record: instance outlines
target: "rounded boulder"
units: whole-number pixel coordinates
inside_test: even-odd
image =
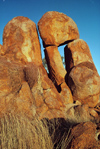
[[[44,43],[44,46],[53,45],[58,46],[65,43],[66,42],[72,40],[77,39],[79,38],[79,34],[78,29],[76,24],[71,18],[66,15],[65,14],[54,11],[50,11],[46,13],[45,13],[39,21],[38,23],[38,27],[39,29],[40,35]]]

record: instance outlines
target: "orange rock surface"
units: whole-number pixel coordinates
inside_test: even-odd
[[[41,118],[48,117],[49,115],[49,118],[59,117],[61,113],[62,118],[63,117],[65,117],[65,110],[66,104],[71,103],[73,103],[73,100],[72,95],[70,90],[66,84],[65,82],[64,89],[63,87],[61,93],[58,92],[56,88],[52,82],[48,77],[47,73],[43,66],[41,64],[38,68],[37,65],[33,63],[28,63],[30,64],[27,64],[24,70],[26,77],[25,77],[30,87],[35,103],[37,113],[39,114]],[[52,115],[52,111],[54,113],[55,111],[55,114]],[[64,95],[64,90],[67,93],[65,94]]]
[[[83,62],[85,63],[82,63],[76,66],[71,70],[69,74],[68,83],[73,95],[74,100],[78,100],[83,104],[87,104],[91,107],[95,107],[98,102],[99,102],[100,86],[100,78],[95,67],[93,63],[87,62]]]
[[[26,64],[28,62],[36,62],[37,64],[41,64],[42,62],[41,54],[40,45],[37,32],[36,25],[35,23],[26,17],[19,16],[14,18],[10,21],[8,23],[5,27],[4,29],[3,36],[3,51],[2,49],[1,54],[6,56],[6,57],[9,61],[14,60],[12,61],[17,61],[21,63]]]
[[[0,116],[8,112],[15,113],[25,113],[29,116],[35,115],[33,113],[34,109],[33,107],[34,100],[32,96],[32,94],[28,85],[26,81],[25,83],[25,77],[22,65],[14,62],[12,63],[7,61],[5,57],[0,56]]]
[[[56,82],[57,85],[59,85],[63,82],[65,82],[65,76],[67,72],[66,71],[63,65],[61,57],[57,47],[55,46],[48,46],[50,47],[46,47],[45,51],[45,55],[49,71],[49,73],[50,77],[53,82]]]
[[[76,126],[72,129],[71,135],[73,139],[72,140],[71,147],[69,148],[74,149],[80,149],[78,148],[83,149],[87,149],[91,148],[92,149],[97,149],[95,148],[99,149],[98,142],[96,138],[96,130],[97,132],[96,127],[96,125],[94,123],[90,122],[85,122],[87,123],[81,123]]]
[[[80,39],[76,39],[78,40],[75,40],[69,43],[68,44],[65,48],[64,53],[65,51],[65,56],[66,70],[68,71],[73,67],[83,62],[89,62],[93,63],[93,60],[91,55],[90,50],[87,44],[84,40]]]
[[[66,15],[65,14],[54,11],[50,11],[50,12],[45,13],[39,21],[38,23],[38,27],[39,29],[40,35],[46,47],[48,45],[52,45],[59,46],[61,44],[62,44],[67,41],[77,39],[79,38],[79,34],[78,29],[76,24],[71,18]]]
[[[0,54],[1,56],[1,52],[3,47],[0,43]]]
[[[23,68],[22,66],[15,63],[11,63],[6,61],[6,59],[0,56],[0,98],[4,97],[2,96],[7,96],[8,94],[17,92],[20,90],[23,80],[24,82],[24,77]]]

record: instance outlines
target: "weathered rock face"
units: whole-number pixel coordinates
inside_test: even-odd
[[[66,70],[69,72],[71,68],[72,68],[77,65],[83,62],[89,62],[93,63],[92,57],[88,46],[86,42],[85,41],[81,39],[76,39],[78,40],[75,40],[69,43],[68,44],[65,48],[64,53],[65,51],[65,56]]]
[[[96,108],[92,108],[87,105],[89,104],[81,104],[77,102],[75,103],[67,104],[66,109],[66,120],[72,124],[75,125],[73,124],[78,124],[78,123],[91,121],[97,123],[99,123],[100,119],[100,114],[99,116],[100,108],[99,110]]]
[[[49,71],[50,77],[53,82],[56,82],[57,85],[59,85],[63,82],[65,82],[65,76],[67,72],[66,71],[63,65],[61,57],[57,47],[55,46],[48,46],[50,47],[46,47],[45,51],[45,55]]]
[[[19,114],[26,113],[24,114],[28,117],[31,117],[31,119],[34,115],[35,117],[36,111],[35,102],[31,91],[29,86],[27,82],[25,80],[22,84],[22,86],[18,94],[17,93],[12,101],[13,106],[12,109],[14,109],[15,114],[16,113],[21,113]]]
[[[61,117],[65,117],[65,105],[66,101],[68,104],[70,99],[69,95],[66,99],[63,100],[63,95],[61,96],[58,92],[50,79],[49,79],[46,71],[42,65],[39,66],[33,63],[28,63],[24,68],[19,64],[8,62],[7,61],[4,57],[0,57],[0,116],[1,116],[5,113],[9,112],[18,113],[25,113],[28,117],[32,117],[33,116],[37,113],[38,114],[40,118],[49,117],[47,118]],[[72,98],[71,92],[70,91],[71,100]],[[73,102],[73,101],[74,100],[70,101]]]
[[[99,100],[100,86],[100,78],[98,74],[94,64],[92,58],[89,48],[87,44],[84,40],[80,39],[77,39],[68,44],[65,48],[65,57],[66,69],[69,75],[68,80],[67,78],[68,84],[72,92],[74,100],[78,100],[83,104],[87,104],[91,107],[93,107],[97,104]]]
[[[79,38],[79,34],[77,26],[73,20],[69,17],[62,13],[60,13],[55,11],[52,11],[45,13],[42,17],[38,23],[38,27],[39,29],[40,35],[46,47],[48,45],[52,45],[59,46],[61,44],[62,44],[67,41],[72,40]]]
[[[35,116],[36,112],[36,108],[34,102],[34,98],[33,100],[32,94],[28,85],[27,82],[23,82],[22,84],[22,88],[18,91],[20,92],[13,94],[15,93],[11,93],[6,96],[3,96],[1,100],[0,98],[0,117],[3,117],[5,114],[10,113],[14,114],[25,115],[30,118],[34,118],[32,117]]]
[[[2,46],[0,43],[0,51],[2,47]]]
[[[31,62],[37,62],[35,63],[40,64],[42,63],[41,54],[40,45],[37,32],[35,23],[29,19],[25,17],[23,17],[19,16],[21,17],[16,17],[9,21],[7,25],[5,26],[3,36],[3,51],[2,49],[1,54],[6,56],[6,58],[10,61],[12,60],[20,62],[26,64],[24,63]]]
[[[33,113],[37,113],[38,114],[40,118],[46,117],[50,118],[59,117],[65,117],[66,110],[65,109],[67,103],[73,103],[73,100],[71,92],[66,83],[63,85],[61,85],[61,92],[58,91],[48,76],[47,73],[42,64],[40,50],[40,45],[38,39],[35,23],[28,19],[29,18],[21,17],[16,17],[9,22],[4,29],[3,40],[4,41],[3,46],[0,46],[0,49],[3,66],[1,68],[1,75],[5,76],[5,71],[7,68],[7,73],[5,78],[5,82],[1,77],[1,81],[4,85],[1,84],[1,92],[2,96],[0,97],[4,97],[1,103],[2,103],[3,107],[3,111],[1,107],[2,114],[5,111],[9,111],[11,106],[11,110],[14,111],[19,112],[23,111],[24,114],[25,110],[26,110],[27,115],[31,116],[33,110]],[[63,75],[63,83],[64,81],[64,76],[66,74],[66,70],[63,67],[63,66],[60,55],[57,49],[57,47],[55,47],[54,54],[54,58],[60,57],[57,59],[59,60],[60,58],[60,65],[59,65],[63,72],[60,73],[55,60],[54,62],[57,66],[52,66],[55,71],[57,70],[59,75],[57,76]],[[5,99],[7,102],[6,107],[5,109]],[[20,72],[19,68],[21,68],[22,75]],[[14,77],[13,75],[13,71],[15,70]],[[9,74],[10,70],[11,68],[11,74]],[[53,76],[53,73],[51,73],[51,76]],[[14,80],[14,83],[10,81]],[[58,81],[60,80],[57,77]],[[50,56],[50,60],[51,62],[51,58]],[[5,61],[4,59],[5,56]],[[18,75],[17,73],[18,70]],[[63,74],[64,71],[64,75]],[[7,100],[6,99],[7,96]]]
[[[23,68],[22,66],[15,63],[16,64],[8,62],[7,63],[6,59],[5,59],[0,56],[0,98],[3,98],[1,97],[6,96],[11,93],[18,92],[20,90],[22,82],[24,81],[24,77]]]
[[[73,95],[74,100],[78,100],[83,104],[87,104],[91,107],[95,107],[99,100],[100,88],[100,78],[97,72],[93,63],[87,62],[83,62],[85,63],[82,63],[73,68],[69,74],[68,83]]]
[[[70,137],[71,137],[73,138],[71,143],[71,147],[69,148],[74,149],[79,149],[79,148],[83,149],[87,149],[91,148],[92,149],[97,148],[99,149],[100,146],[99,145],[97,140],[96,140],[97,138],[96,133],[97,135],[96,125],[94,123],[90,122],[85,122],[87,123],[81,123],[74,127],[72,130]]]
[[[73,103],[73,99],[72,94],[69,88],[64,81],[60,86],[61,90],[60,95],[62,100],[65,106],[66,105],[72,103]]]
[[[25,83],[25,76],[23,70],[23,66],[20,64],[14,62],[12,63],[7,61],[4,57],[0,56],[0,116],[1,116],[5,113],[9,112],[18,113],[26,113],[26,115],[31,116],[35,115],[34,101],[32,95],[32,94],[28,85],[26,81]]]
[[[1,56],[1,52],[3,47],[0,43],[0,54]]]
[[[66,84],[62,89],[61,93],[59,93],[52,82],[48,77],[47,73],[43,66],[41,64],[38,68],[37,65],[33,63],[28,63],[30,64],[27,64],[24,70],[25,72],[26,79],[31,89],[32,94],[35,102],[36,108],[37,106],[36,111],[39,115],[42,118],[49,117],[47,118],[61,117],[65,117],[66,113],[66,104],[71,103],[73,103],[73,100],[71,92]],[[67,93],[65,94],[64,95],[64,90]],[[35,74],[34,72],[35,70]]]

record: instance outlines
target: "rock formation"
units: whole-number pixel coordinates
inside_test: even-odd
[[[69,43],[68,44],[65,48],[64,50],[65,54],[66,69],[68,73],[72,68],[73,67],[83,62],[88,62],[93,63],[93,60],[91,55],[90,50],[87,44],[84,40],[80,39],[76,39],[78,40],[75,40]]]
[[[85,62],[83,63],[82,63],[76,66],[71,70],[69,74],[68,81],[69,86],[71,89],[73,96],[74,100],[78,100],[83,104],[88,104],[90,108],[91,107],[95,107],[99,100],[100,88],[100,78],[93,64],[89,62]]]
[[[100,86],[100,77],[98,74],[94,64],[93,61],[89,48],[85,41],[81,40],[82,39],[78,39],[71,42],[65,47],[65,55],[66,69],[69,74],[68,79],[68,84],[73,94],[74,100],[78,100],[83,104],[87,104],[91,107],[93,107],[97,104],[99,100]]]
[[[7,25],[5,26],[3,34],[3,51],[1,51],[1,53],[4,57],[5,54],[7,58],[7,60],[12,61],[16,61],[20,62],[24,64],[28,62],[37,62],[35,63],[40,64],[42,63],[41,54],[40,45],[37,32],[36,26],[34,22],[29,19],[25,17],[23,17],[19,16],[21,17],[16,17],[9,21]]]
[[[79,38],[79,34],[77,26],[73,20],[69,17],[62,13],[60,13],[55,11],[52,11],[45,13],[42,17],[38,23],[38,27],[39,29],[40,35],[43,41],[45,46],[52,45],[58,46],[66,42],[67,41],[68,41],[72,40],[77,39]]]
[[[3,61],[2,59],[5,59],[6,62],[2,64],[5,65],[10,72],[10,65],[15,65],[15,72],[18,71],[18,73],[20,75],[20,73],[18,69],[20,65],[23,74],[23,81],[20,83],[19,89],[16,89],[14,93],[14,101],[16,102],[13,105],[14,110],[16,106],[18,108],[16,111],[20,112],[21,109],[22,108],[22,111],[25,111],[23,109],[26,109],[27,112],[26,113],[29,113],[29,111],[30,111],[30,115],[32,115],[31,111],[38,114],[40,118],[49,117],[49,118],[53,118],[55,115],[56,117],[65,117],[66,110],[66,104],[73,103],[73,98],[70,90],[66,84],[64,86],[64,88],[62,88],[62,84],[60,88],[61,88],[61,91],[58,92],[58,91],[52,81],[49,79],[48,75],[42,63],[40,45],[38,38],[36,27],[35,23],[30,20],[24,17],[16,17],[16,18],[14,18],[5,26],[3,35],[3,46],[0,46],[1,48],[1,61]],[[10,74],[8,73],[8,77],[6,77],[6,81],[10,82]],[[10,91],[9,92],[7,92],[8,98],[10,102],[12,99],[9,95],[10,94]],[[12,88],[10,86],[14,84],[8,84],[7,88],[10,90]],[[14,80],[14,82],[15,84],[14,85],[17,86],[16,79],[13,79],[13,76],[12,76],[12,80]],[[62,62],[61,62],[62,69],[65,73],[66,74],[66,70],[63,68]],[[28,92],[29,96],[26,96],[27,91],[25,91],[27,87]],[[37,107],[32,110],[32,105],[30,105],[30,103],[34,105],[33,107]],[[0,80],[2,81],[3,70]],[[4,94],[5,89],[0,91],[2,91],[2,94]],[[18,82],[19,79],[21,81],[20,76],[19,77],[17,81]],[[15,74],[15,77],[18,77],[17,74]],[[60,59],[60,54],[58,53],[58,55]],[[14,70],[12,70],[12,75]],[[20,104],[21,101],[23,104]],[[63,79],[64,79],[64,75],[63,75]],[[6,96],[4,100],[6,100]],[[5,65],[5,63],[8,63]],[[17,67],[17,70],[16,70],[16,67]],[[60,71],[57,72],[60,73]],[[61,73],[61,76],[63,73]],[[59,78],[58,78],[58,81],[59,81]],[[23,97],[22,97],[22,94],[23,94]],[[25,98],[25,101],[24,101],[24,98]],[[26,105],[27,105],[27,108],[26,108]],[[6,106],[6,109],[7,109],[7,106]],[[23,39],[22,41],[21,39]],[[16,65],[14,63],[16,63]],[[12,81],[11,83],[13,83]],[[6,88],[6,86],[4,86]],[[17,93],[15,94],[15,92]],[[62,82],[60,83],[61,84]],[[29,101],[29,104],[28,104]],[[3,113],[3,110],[2,113]]]
[[[62,13],[52,11],[44,14],[38,23],[38,27],[41,38],[42,38],[45,50],[44,50],[49,72],[46,71],[42,63],[41,51],[40,46],[39,40],[35,23],[29,19],[25,17],[15,17],[5,26],[3,36],[3,45],[0,45],[0,118],[7,113],[13,113],[24,114],[31,119],[35,116],[39,116],[39,119],[46,118],[50,119],[57,118],[63,118],[74,124],[80,123],[79,125],[74,128],[71,133],[73,134],[74,138],[71,143],[71,148],[76,148],[80,147],[80,144],[84,142],[84,138],[79,142],[83,134],[84,129],[85,142],[89,136],[86,131],[87,130],[93,136],[96,130],[96,126],[91,122],[100,123],[100,77],[97,71],[92,58],[89,47],[85,41],[79,38],[79,34],[77,26],[73,20],[69,17]],[[66,70],[64,67],[57,47],[63,44],[67,44],[64,49],[65,56]],[[86,147],[91,147],[94,145],[90,143],[82,145]],[[82,134],[78,131],[77,127],[82,127]],[[93,141],[96,147],[98,143],[94,137]],[[88,121],[93,121],[88,123],[81,123],[82,122],[86,122]],[[90,142],[92,141],[92,137],[90,137]]]
[[[75,149],[84,148],[89,149],[89,148],[93,149],[97,149],[95,148],[99,149],[98,144],[98,135],[96,131],[97,131],[96,129],[96,125],[94,123],[90,122],[85,122],[87,123],[82,123],[77,125],[77,126],[73,128],[70,136],[73,136],[72,139],[73,137],[71,145],[71,149]]]
[[[65,69],[64,68],[61,58],[60,54],[57,47],[55,46],[48,46],[50,47],[46,47],[45,51],[45,55],[46,59],[48,65],[49,73],[51,80],[57,84],[59,86],[63,81],[64,83],[66,73],[67,73]]]

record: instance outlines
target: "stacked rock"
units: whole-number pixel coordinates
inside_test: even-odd
[[[68,89],[62,91],[62,94],[59,93],[52,82],[48,77],[47,73],[43,66],[42,61],[40,46],[39,40],[35,23],[29,19],[25,17],[19,16],[21,17],[16,17],[9,21],[7,25],[5,26],[3,36],[3,45],[4,46],[0,45],[0,55],[1,55],[0,59],[1,63],[0,80],[1,84],[0,85],[0,98],[3,98],[4,104],[0,104],[3,105],[0,109],[0,110],[3,114],[3,109],[7,110],[8,107],[13,107],[9,109],[17,112],[23,111],[27,111],[24,113],[31,113],[28,115],[32,115],[32,111],[36,111],[34,113],[40,114],[39,115],[39,117],[47,117],[51,118],[56,117],[64,117],[64,109],[66,104],[69,103],[73,103],[73,100],[72,95],[70,90],[67,86],[66,84],[62,84]],[[60,61],[62,59],[61,58],[56,48],[55,49],[55,55],[59,56]],[[63,69],[63,64],[61,67],[63,72],[61,73],[62,75],[64,71],[64,73],[63,77],[66,73],[66,70]],[[5,104],[5,100],[10,102],[6,102],[6,106]],[[32,105],[35,105],[36,109],[32,109],[35,107]],[[64,99],[65,95],[67,97]],[[58,71],[59,75],[60,71]],[[58,82],[59,84],[59,79]],[[7,83],[4,82],[6,81]],[[7,98],[8,100],[5,99]]]
[[[53,11],[45,13],[38,23],[39,32],[44,44],[45,50],[45,55],[47,62],[48,67],[51,80],[56,82],[57,86],[62,86],[62,84],[66,81],[67,85],[70,87],[74,100],[74,101],[78,100],[83,104],[87,104],[91,107],[93,107],[97,104],[99,100],[100,88],[100,78],[98,74],[94,64],[92,58],[89,48],[87,44],[84,40],[80,39],[79,38],[79,34],[77,26],[73,20],[69,17],[62,13],[61,13]],[[60,55],[58,51],[58,46],[68,43],[66,47],[65,48],[65,54],[66,72],[65,70],[62,63]],[[66,88],[65,85],[64,88]]]
[[[45,13],[38,23],[38,27],[39,29],[40,35],[43,41],[45,49],[45,53],[49,71],[51,79],[54,81],[55,80],[57,84],[58,85],[62,84],[64,81],[65,76],[67,72],[66,71],[63,66],[60,54],[59,55],[58,46],[59,46],[67,41],[73,40],[79,38],[79,35],[77,26],[73,20],[67,16],[65,14],[53,11]]]
[[[71,124],[75,124],[80,123],[80,124],[71,129],[71,135],[67,136],[70,147],[67,148],[98,148],[98,143],[97,139],[100,140],[100,133],[98,130],[99,126],[98,124],[98,128],[94,123],[86,121],[92,121],[100,124],[100,104],[99,100],[100,90],[100,77],[95,67],[89,48],[87,44],[83,39],[79,39],[79,34],[77,26],[73,20],[69,17],[62,13],[52,11],[44,14],[38,23],[39,32],[42,39],[45,50],[45,55],[47,63],[49,70],[49,76],[47,73],[44,67],[43,67],[39,40],[35,23],[29,19],[25,17],[15,17],[5,26],[3,36],[3,45],[0,45],[0,118],[5,115],[13,113],[14,114],[20,116],[23,114],[31,119],[32,121],[34,116],[41,118],[39,119],[46,118],[51,119],[51,122],[54,117],[55,124],[51,123],[47,123],[52,126],[50,130],[54,129],[57,121],[57,134],[53,136],[55,137],[54,144],[58,140],[60,146],[62,138],[64,141],[64,136],[66,135],[67,125]],[[63,66],[60,54],[57,47],[64,44],[68,44],[64,47],[66,70]],[[59,133],[58,128],[60,128],[60,132],[63,136],[63,138],[59,137]],[[66,123],[63,119],[62,118],[66,119]],[[62,127],[58,124],[63,124]],[[87,141],[88,137],[89,139],[88,144]],[[81,123],[82,122],[88,122],[86,123]],[[59,120],[58,122],[57,117]]]
[[[53,81],[59,91],[62,98],[67,101],[66,104],[73,102],[71,95],[70,89],[69,88],[65,82],[65,77],[67,73],[67,72],[63,66],[60,54],[58,50],[58,46],[59,46],[66,42],[71,41],[75,39],[79,38],[79,34],[77,26],[73,20],[69,17],[62,13],[56,12],[57,11],[53,11],[45,13],[38,23],[38,27],[40,34],[41,38],[42,38],[45,49],[45,56],[47,63],[48,66],[50,79]],[[70,99],[71,97],[71,101]]]
[[[52,11],[44,14],[38,23],[39,32],[43,41],[45,54],[46,59],[49,70],[49,77],[44,67],[43,67],[39,40],[35,23],[29,19],[25,17],[15,17],[5,26],[3,36],[3,45],[4,46],[0,45],[0,100],[0,115],[5,110],[6,113],[7,109],[18,112],[23,111],[29,115],[33,115],[34,110],[34,116],[37,112],[40,118],[46,117],[50,119],[60,117],[66,118],[66,111],[70,108],[76,106],[73,102],[77,100],[80,102],[77,104],[86,104],[90,107],[95,107],[99,101],[100,87],[100,78],[98,74],[94,64],[92,58],[89,48],[85,41],[79,39],[79,34],[77,26],[73,20],[69,17],[62,13]],[[63,66],[60,54],[57,47],[64,44],[68,44],[65,48],[65,55],[66,71]]]
[[[95,107],[99,100],[100,88],[100,78],[98,73],[93,62],[93,60],[88,46],[85,41],[81,40],[82,39],[78,39],[68,44],[65,48],[65,52],[66,70],[67,70],[69,74],[68,79],[68,84],[73,94],[74,100],[78,100],[83,104],[88,104],[90,108],[91,107]]]

